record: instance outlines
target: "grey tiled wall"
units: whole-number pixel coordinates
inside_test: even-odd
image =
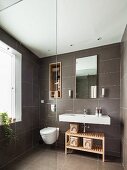
[[[94,125],[90,125],[89,131],[100,131],[105,133],[106,137],[106,153],[111,155],[120,156],[121,149],[120,142],[121,135],[120,122],[120,43],[100,47],[91,49],[74,52],[57,56],[40,59],[41,64],[40,73],[40,97],[45,100],[45,103],[40,105],[40,126],[43,127],[46,125],[49,126],[60,126],[60,134],[58,142],[58,146],[64,146],[64,133],[69,127],[69,123],[63,123],[59,122],[58,118],[59,114],[70,112],[78,113],[82,113],[85,105],[91,114],[95,112],[96,106],[100,106],[103,108],[103,112],[111,116],[111,126]],[[97,99],[75,99],[75,62],[77,57],[83,57],[98,54],[98,85],[99,91]],[[49,84],[49,74],[48,70],[49,64],[56,61],[62,61],[62,98],[55,100],[49,100],[48,96],[49,90],[48,92]],[[53,114],[50,110],[50,103],[56,103],[57,107],[57,112]],[[106,97],[101,99],[100,89],[105,86],[106,92]],[[68,96],[68,89],[73,90],[73,98],[70,99]]]
[[[126,169],[127,167],[127,25],[123,36],[123,37],[121,45],[121,94],[120,107],[122,123],[122,130],[123,128],[122,135],[122,146],[123,164]]]
[[[22,54],[22,121],[16,123],[12,125],[14,130],[16,134],[17,139],[12,142],[12,143],[7,145],[3,134],[2,128],[0,125],[0,167],[6,164],[13,159],[22,154],[33,147],[34,145],[38,144],[39,139],[39,87],[39,76],[38,78],[39,72],[39,67],[38,58],[18,42],[6,33],[1,29],[0,30],[0,40],[1,40],[10,46],[18,51]]]

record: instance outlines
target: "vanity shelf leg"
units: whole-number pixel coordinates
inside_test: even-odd
[[[65,132],[65,154],[67,154],[67,146],[66,148],[67,144],[67,136]]]
[[[103,163],[105,160],[105,137],[103,137]]]

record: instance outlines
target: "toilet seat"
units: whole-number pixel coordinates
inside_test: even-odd
[[[42,134],[48,134],[52,133],[56,131],[56,128],[54,127],[46,127],[48,128],[41,129],[40,132]]]

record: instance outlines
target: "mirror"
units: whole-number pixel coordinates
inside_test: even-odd
[[[76,59],[76,98],[97,98],[97,55],[93,55],[95,56],[91,56],[79,58]]]

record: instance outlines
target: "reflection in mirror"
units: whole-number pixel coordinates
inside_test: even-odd
[[[76,59],[76,98],[96,98],[97,96],[97,55],[93,55],[95,56],[91,56],[79,58]]]

